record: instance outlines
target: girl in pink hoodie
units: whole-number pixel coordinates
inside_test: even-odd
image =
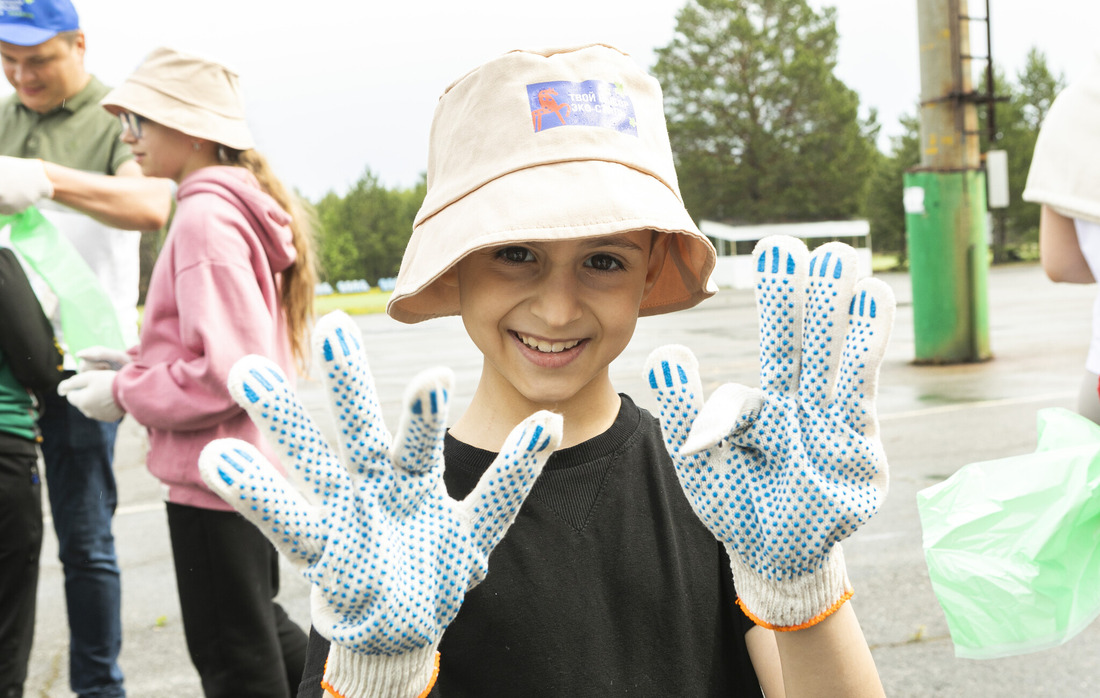
[[[305,634],[273,599],[279,588],[277,554],[261,533],[205,486],[196,462],[203,446],[213,439],[231,436],[249,441],[276,460],[255,425],[230,396],[226,383],[231,366],[248,353],[274,358],[289,376],[305,363],[305,332],[311,316],[315,276],[310,232],[298,208],[252,145],[235,74],[219,64],[160,48],[102,102],[124,122],[123,136],[146,176],[165,177],[177,182],[177,208],[149,284],[139,346],[129,352],[131,360],[117,371],[84,371],[63,388],[71,402],[96,419],[117,419],[127,412],[149,430],[148,468],[165,486],[169,527],[187,644],[207,696],[289,696],[295,694],[304,661]]]

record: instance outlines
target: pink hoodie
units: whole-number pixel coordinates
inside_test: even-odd
[[[113,385],[116,402],[149,430],[150,444],[147,467],[166,486],[168,502],[227,512],[233,509],[203,484],[197,466],[198,454],[211,439],[237,437],[258,446],[277,467],[277,458],[244,411],[232,399],[226,387],[229,370],[236,361],[247,354],[259,354],[274,360],[293,381],[295,370],[279,297],[280,273],[296,260],[288,214],[269,196],[262,191],[253,175],[241,167],[206,167],[190,174],[178,185],[178,204],[165,244],[155,264],[149,286],[140,338],[133,361],[120,370]]]

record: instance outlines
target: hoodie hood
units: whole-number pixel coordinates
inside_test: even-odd
[[[274,273],[285,271],[296,260],[296,252],[293,242],[293,233],[290,227],[291,217],[272,197],[263,191],[254,175],[244,167],[230,166],[213,166],[199,169],[185,177],[180,183],[176,199],[181,202],[188,197],[200,194],[214,194],[236,207],[252,222],[252,227],[261,243]]]

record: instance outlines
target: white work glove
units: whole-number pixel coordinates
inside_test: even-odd
[[[120,420],[125,413],[115,400],[113,394],[113,383],[118,371],[108,370],[97,370],[78,373],[58,384],[58,394],[64,397],[87,417],[100,421],[111,422]]]
[[[888,285],[869,277],[856,282],[856,251],[840,243],[826,243],[809,256],[801,240],[778,235],[760,241],[754,252],[757,282],[756,298],[760,325],[761,389],[723,384],[704,405],[697,361],[686,347],[672,346],[654,350],[646,364],[648,379],[658,401],[663,434],[683,488],[696,514],[728,550],[740,605],[756,623],[776,630],[794,630],[814,625],[840,607],[852,594],[839,542],[871,519],[885,497],[888,479],[886,458],[879,437],[875,407],[878,373],[893,322],[896,302]]]
[[[125,351],[97,345],[80,350],[74,355],[79,359],[78,372],[85,372],[97,370],[111,370],[116,371],[132,361],[130,355]]]
[[[513,430],[475,489],[461,502],[448,496],[443,481],[443,443],[452,376],[448,369],[429,370],[416,377],[406,391],[401,422],[392,439],[385,426],[357,326],[347,315],[336,311],[319,320],[313,334],[314,356],[322,357],[322,375],[340,437],[337,450],[330,448],[276,364],[255,355],[240,360],[230,372],[229,390],[274,445],[299,472],[321,501],[315,508],[248,443],[231,439],[214,440],[203,451],[198,462],[202,476],[210,488],[256,525],[311,583],[312,624],[332,642],[324,676],[325,686],[344,696],[418,696],[432,685],[437,665],[436,649],[444,631],[459,610],[466,593],[485,577],[490,553],[504,535],[549,456],[561,441],[561,416],[538,411]]]
[[[46,174],[42,160],[7,156],[0,156],[0,215],[14,215],[37,203],[39,200],[52,198],[54,191],[52,184]]]

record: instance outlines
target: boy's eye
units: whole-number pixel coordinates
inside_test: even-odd
[[[616,271],[624,268],[622,262],[613,256],[605,254],[595,254],[586,261],[585,265],[599,271]]]
[[[533,254],[526,248],[516,246],[500,248],[496,253],[496,257],[506,262],[515,263],[520,263],[533,261]]]

